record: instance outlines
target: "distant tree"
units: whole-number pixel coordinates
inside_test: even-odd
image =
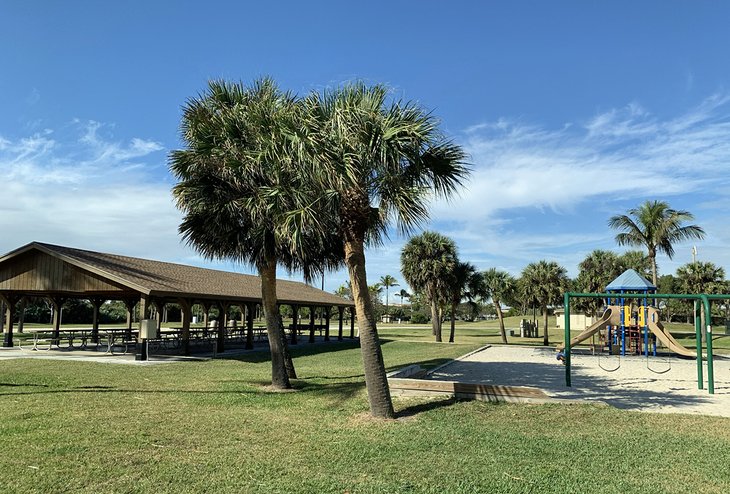
[[[339,296],[343,298],[348,300],[352,300],[352,293],[349,285],[349,281],[348,283],[342,285],[335,290],[334,293]]]
[[[404,289],[402,289],[398,292],[397,296],[399,296],[400,300],[400,304],[402,308],[403,306],[403,299],[405,298],[409,298],[412,296]]]
[[[615,238],[618,245],[641,246],[646,247],[652,270],[652,283],[656,286],[658,281],[656,257],[657,253],[665,253],[671,260],[674,255],[674,244],[684,241],[693,239],[702,240],[705,235],[704,229],[696,225],[684,225],[685,222],[693,220],[693,215],[687,211],[671,209],[667,202],[655,200],[656,201],[647,201],[636,208],[630,209],[626,215],[618,215],[611,217],[608,223],[611,228],[619,231]]]
[[[715,294],[724,293],[727,289],[727,283],[725,279],[725,272],[723,268],[717,266],[711,262],[705,262],[697,261],[680,266],[677,270],[676,275],[677,283],[682,293],[695,294]],[[701,316],[705,321],[704,305],[700,303]],[[703,328],[707,325],[703,322]],[[693,302],[688,305],[692,307]]]
[[[399,286],[396,279],[390,275],[385,275],[380,278],[380,282],[381,286],[385,288],[386,293],[385,304],[385,311],[388,315],[389,299],[389,288]]]
[[[629,269],[632,269],[648,280],[652,278],[652,265],[648,255],[638,250],[630,250],[625,252],[618,257],[618,262],[620,267],[619,274]]]
[[[605,291],[606,286],[625,270],[621,264],[619,256],[610,251],[600,250],[594,250],[583,259],[579,264],[579,273],[575,283],[577,292],[599,293]],[[595,315],[603,305],[603,301],[599,299],[586,299],[577,299],[576,309],[585,311],[590,315]]]
[[[508,344],[504,322],[504,317],[501,308],[501,302],[510,303],[514,300],[517,287],[517,282],[509,273],[495,268],[491,268],[482,273],[486,298],[491,299],[497,316],[499,321],[501,338],[503,344]]]
[[[437,342],[442,342],[441,327],[441,311],[449,292],[450,277],[458,261],[456,245],[450,238],[432,231],[426,231],[419,235],[411,238],[404,247],[401,254],[401,271],[406,281],[413,289],[423,293],[429,302],[431,309],[432,330]]]
[[[530,263],[522,272],[521,277],[523,288],[527,292],[529,297],[537,302],[542,310],[544,320],[543,325],[543,343],[545,346],[549,345],[548,322],[548,307],[562,302],[562,296],[569,281],[566,269],[559,265],[559,263],[542,260],[535,263]]]
[[[471,304],[478,292],[482,291],[482,280],[474,265],[467,262],[457,262],[454,267],[450,276],[449,294],[450,308],[450,332],[449,343],[454,343],[455,331],[456,310],[459,304],[466,298]]]

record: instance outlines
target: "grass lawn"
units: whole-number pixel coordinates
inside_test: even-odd
[[[294,393],[271,393],[265,387],[270,369],[266,354],[257,353],[238,359],[166,364],[146,367],[44,360],[5,360],[0,363],[0,492],[207,492],[324,493],[627,492],[686,492],[721,493],[730,491],[730,419],[681,415],[660,416],[585,405],[524,405],[395,398],[398,421],[378,421],[368,418],[360,355],[355,343],[347,342],[325,346],[293,348],[299,378]],[[433,366],[473,349],[484,342],[464,331],[453,345],[413,341],[414,333],[385,328],[383,352],[389,370],[411,363]]]

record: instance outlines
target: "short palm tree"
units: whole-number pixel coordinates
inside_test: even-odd
[[[543,315],[543,343],[545,346],[549,345],[548,322],[548,307],[552,305],[559,304],[562,300],[562,296],[567,287],[569,282],[566,269],[555,262],[542,260],[535,263],[531,263],[526,266],[522,272],[521,277],[521,282],[526,298],[534,300],[538,303],[541,308]]]
[[[389,288],[393,287],[400,286],[395,278],[390,275],[385,275],[380,278],[380,285],[385,288],[386,294],[385,302],[386,310],[386,314],[388,314],[389,302]]]
[[[447,237],[436,232],[426,231],[420,235],[412,237],[403,248],[401,255],[401,272],[409,285],[418,292],[422,292],[426,296],[431,308],[432,331],[438,342],[442,341],[441,312],[441,306],[451,300],[452,277],[458,263],[457,250],[454,241]]]
[[[222,82],[211,82],[206,93],[185,104],[181,132],[186,149],[171,152],[170,168],[179,181],[172,190],[177,206],[185,214],[179,230],[187,242],[205,257],[233,260],[255,266],[261,277],[262,297],[272,360],[272,387],[290,388],[288,376],[294,370],[291,364],[287,373],[286,342],[279,321],[276,293],[276,264],[282,264],[288,269],[303,269],[306,278],[323,269],[337,266],[342,254],[341,246],[333,235],[326,236],[315,230],[299,231],[286,221],[290,211],[298,209],[308,190],[295,164],[293,147],[290,142],[299,105],[291,94],[281,92],[270,79],[262,79],[250,87]]]
[[[411,296],[406,289],[401,289],[398,293],[397,295],[400,299],[401,310],[403,307],[403,299],[406,298],[410,299]]]
[[[312,94],[306,101],[308,116],[306,147],[313,158],[308,173],[320,186],[321,200],[316,209],[318,215],[327,212],[338,220],[338,232],[344,240],[345,262],[350,276],[360,332],[360,341],[371,413],[380,417],[390,417],[394,415],[376,327],[376,316],[368,295],[364,245],[375,245],[381,242],[390,224],[395,223],[400,232],[409,232],[428,217],[428,204],[433,197],[450,197],[466,176],[465,155],[460,147],[444,140],[432,115],[414,103],[388,102],[388,90],[381,85],[367,86],[357,82],[320,94]]]
[[[594,250],[583,259],[579,264],[579,272],[576,282],[578,290],[582,292],[603,292],[608,284],[609,284],[626,269],[621,261],[620,257],[613,252],[602,250]],[[580,303],[575,306],[586,311],[590,314],[595,315],[603,304],[603,301],[599,299],[579,299]]]
[[[612,216],[607,224],[612,228],[621,232],[614,237],[619,245],[639,246],[646,247],[652,270],[652,283],[657,286],[657,266],[656,259],[657,253],[665,253],[671,260],[674,255],[674,244],[680,242],[693,239],[702,240],[705,235],[704,229],[696,225],[684,225],[683,223],[694,219],[693,215],[687,211],[671,209],[666,201],[647,201],[636,208],[630,209],[626,215]]]
[[[706,262],[696,261],[679,267],[676,272],[676,280],[681,293],[700,294],[717,294],[726,292],[728,288],[724,269],[711,262]],[[700,303],[701,317],[705,321],[704,305]],[[706,321],[702,325],[703,328],[707,326]]]
[[[516,280],[507,272],[495,268],[491,268],[482,273],[483,278],[484,292],[487,298],[491,299],[498,317],[500,328],[501,339],[503,344],[508,344],[501,305],[504,302],[510,303],[514,299],[516,287]]]

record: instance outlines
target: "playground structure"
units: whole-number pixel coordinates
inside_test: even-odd
[[[681,345],[659,321],[658,311],[649,304],[650,299],[681,299],[694,300],[696,309],[701,302],[706,314],[710,315],[710,299],[729,299],[730,295],[680,294],[656,294],[656,287],[632,270],[628,270],[606,287],[606,293],[580,293],[568,292],[564,294],[565,320],[565,343],[557,348],[562,352],[558,355],[566,367],[566,385],[571,387],[570,364],[571,347],[598,335],[601,349],[607,348],[610,354],[626,355],[628,349],[629,353],[643,354],[648,358],[650,353],[656,355],[657,340],[673,353],[686,357],[696,358],[697,364],[698,389],[703,389],[703,363],[701,322],[699,312],[695,311],[695,329],[696,351],[692,351]],[[576,336],[571,338],[570,331],[570,298],[596,298],[605,299],[607,308],[599,320]],[[712,344],[712,327],[708,320],[706,324],[706,351],[708,390],[710,394],[714,394],[714,378]]]

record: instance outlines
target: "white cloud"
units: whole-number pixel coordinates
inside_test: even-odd
[[[571,272],[580,260],[576,252],[588,252],[594,248],[613,248],[613,234],[605,227],[608,216],[624,210],[620,204],[659,198],[688,202],[695,213],[693,197],[711,197],[730,187],[726,171],[730,162],[730,95],[718,94],[710,97],[680,116],[662,120],[636,102],[595,115],[584,123],[571,121],[556,130],[505,118],[472,126],[466,130],[462,141],[474,165],[474,172],[466,189],[455,200],[436,202],[432,210],[432,227],[447,232],[457,240],[463,252],[491,263],[511,266],[511,271],[518,271],[524,264],[542,258],[564,259]],[[716,208],[698,212],[705,221],[717,212]],[[718,221],[711,228],[728,229]],[[550,218],[551,224],[543,224],[544,218]]]
[[[180,245],[177,229],[180,217],[172,202],[167,176],[151,172],[165,167],[165,156],[161,153],[162,145],[152,141],[136,138],[125,144],[100,136],[98,131],[105,126],[95,122],[75,122],[69,128],[70,134],[51,139],[49,132],[16,139],[0,138],[0,221],[0,252],[6,252],[33,240],[96,250],[171,260],[190,255],[190,250]]]

